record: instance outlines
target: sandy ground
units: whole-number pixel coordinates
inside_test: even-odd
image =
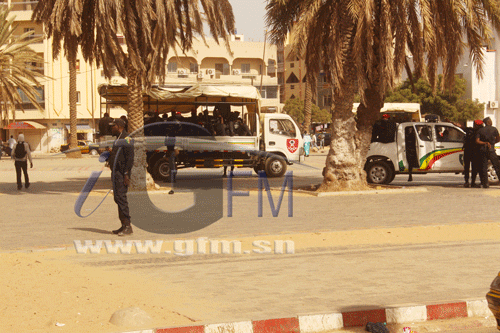
[[[149,328],[170,324],[174,326],[192,325],[195,320],[186,317],[172,310],[178,303],[190,301],[189,296],[169,289],[167,285],[160,285],[154,281],[144,281],[139,274],[129,271],[108,271],[104,268],[89,267],[75,264],[67,260],[67,253],[61,252],[5,253],[0,255],[0,266],[2,270],[0,301],[2,308],[0,312],[0,332],[109,332],[126,331],[128,327],[118,327],[108,322],[115,310],[135,306],[140,307],[155,320]],[[65,326],[56,326],[57,322]]]
[[[192,318],[175,310],[179,307],[189,305],[190,313],[202,313],[205,307],[214,306],[208,298],[195,294],[194,290],[174,290],[149,277],[141,276],[139,270],[126,270],[103,266],[92,266],[87,264],[94,260],[91,256],[82,255],[68,249],[60,251],[48,251],[0,253],[0,264],[2,271],[2,278],[0,282],[0,305],[0,332],[119,332],[138,328],[118,327],[109,323],[110,316],[118,309],[136,306],[147,312],[155,321],[148,328],[167,326],[187,326],[202,323],[196,318]],[[282,235],[281,239],[295,241],[295,251],[304,251],[320,247],[343,247],[347,246],[417,244],[440,242],[460,242],[466,240],[477,240],[494,239],[500,237],[500,226],[495,223],[480,223],[471,225],[424,226],[401,228],[383,228],[379,229],[308,233]],[[243,250],[250,248],[255,237],[240,238]],[[260,235],[258,239],[271,241],[276,237]],[[163,249],[172,250],[172,242],[164,242]],[[65,325],[57,327],[57,323]]]

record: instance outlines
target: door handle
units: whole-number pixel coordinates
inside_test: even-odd
[[[444,148],[444,146],[436,146],[436,148]]]
[[[270,146],[274,146],[275,144],[275,142],[274,141],[270,141],[269,144]]]
[[[426,146],[422,145],[419,145],[419,147],[423,147],[422,148]]]

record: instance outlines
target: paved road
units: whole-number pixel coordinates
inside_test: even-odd
[[[171,241],[175,239],[195,240],[200,237],[219,240],[246,239],[251,241],[265,238],[296,241],[296,254],[246,254],[180,256],[172,254],[122,255],[107,254],[91,255],[68,254],[68,258],[81,264],[122,271],[126,269],[140,272],[144,283],[152,282],[180,290],[193,301],[175,310],[204,323],[281,317],[300,314],[345,311],[362,307],[382,307],[401,304],[425,304],[444,301],[483,298],[499,267],[498,253],[500,232],[496,224],[500,217],[498,207],[500,188],[466,189],[461,187],[462,177],[454,175],[417,175],[414,182],[407,184],[405,176],[397,176],[394,183],[415,190],[425,186],[426,192],[410,191],[402,193],[316,197],[295,193],[293,204],[293,217],[286,217],[286,202],[279,216],[274,219],[266,201],[263,218],[257,217],[258,197],[255,191],[248,197],[234,197],[233,217],[227,217],[227,199],[224,195],[224,217],[212,225],[195,232],[160,235],[135,229],[133,239]],[[13,181],[12,161],[0,160],[0,221],[0,250],[7,250],[70,245],[76,240],[116,239],[108,232],[118,226],[116,206],[111,198],[107,198],[99,209],[85,220],[73,214],[74,202],[90,172],[101,168],[96,159],[86,158],[80,160],[35,158],[35,169],[31,170],[32,189],[18,192]],[[323,157],[308,158],[308,166],[296,165],[291,168],[294,172],[294,185],[318,184],[321,180],[320,169]],[[183,209],[193,202],[193,195],[180,191],[172,196],[161,194],[151,195],[152,201],[163,209]],[[182,170],[177,186],[191,182],[198,185],[219,181],[220,171]],[[109,171],[105,170],[96,187],[99,191],[89,198],[83,212],[89,213],[104,196],[105,190],[110,187]],[[234,179],[235,190],[256,189],[257,176]],[[279,187],[282,180],[274,180],[273,187]]]

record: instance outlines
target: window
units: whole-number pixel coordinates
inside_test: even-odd
[[[294,68],[294,64],[292,61],[290,64],[290,68]]]
[[[432,141],[432,131],[431,126],[427,125],[416,125],[416,129],[419,136],[420,140],[425,141]]]
[[[295,85],[291,85],[290,88],[292,90],[296,89],[295,88]]]
[[[464,140],[464,133],[455,128],[447,126],[439,125],[440,126],[435,126],[436,134],[436,141],[439,142],[458,142],[462,143]]]
[[[20,97],[21,97],[22,104],[24,109],[36,109],[36,108],[31,102],[24,92],[20,89],[18,87],[18,92]],[[44,87],[34,87],[37,92],[36,96],[36,100],[42,107],[46,107],[45,106]]]
[[[271,133],[295,138],[296,136],[295,126],[293,124],[289,119],[270,119],[269,122],[269,128]]]
[[[177,62],[169,62],[167,66],[167,69],[168,73],[177,73]]]
[[[190,73],[198,73],[198,64],[196,63],[190,63]]]
[[[286,81],[286,83],[298,83],[300,82],[296,75],[293,73],[292,72]]]
[[[77,98],[76,104],[77,102],[77,104],[81,104],[81,92],[79,91],[76,92]]]
[[[332,104],[332,96],[330,95],[324,95],[323,98],[323,106],[331,106]]]
[[[241,73],[248,73],[246,74],[250,73],[250,64],[241,64]]]
[[[278,98],[278,87],[276,86],[268,86],[266,90],[266,98],[269,99],[274,99]]]
[[[77,72],[80,72],[80,60],[78,59],[76,59],[76,62],[75,67]],[[70,71],[70,67],[68,62],[68,74]],[[102,74],[101,76],[103,76]]]

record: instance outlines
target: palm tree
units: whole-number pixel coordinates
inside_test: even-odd
[[[39,103],[37,99],[38,93],[35,87],[40,86],[39,80],[46,77],[32,68],[33,63],[42,63],[43,59],[37,55],[35,51],[29,47],[31,44],[40,42],[44,38],[31,38],[33,31],[26,32],[19,36],[14,35],[16,26],[13,24],[15,16],[9,17],[11,9],[5,6],[0,6],[0,117],[0,125],[4,125],[9,119],[9,108],[12,108],[13,120],[15,120],[15,108],[18,107],[24,111],[22,99],[19,92],[22,92],[38,110],[43,111],[43,107]]]
[[[500,3],[496,0],[392,0],[268,0],[267,22],[271,31],[271,39],[275,42],[282,42],[288,33],[292,33],[292,40],[299,53],[304,51],[308,77],[313,83],[321,65],[327,76],[327,80],[331,83],[334,108],[332,116],[332,140],[324,171],[322,190],[352,189],[366,189],[366,178],[363,169],[370,142],[371,129],[380,113],[386,91],[394,86],[396,78],[400,76],[406,61],[407,52],[411,52],[416,77],[427,77],[435,89],[438,64],[442,65],[445,85],[449,87],[453,85],[455,70],[466,47],[470,48],[470,55],[480,77],[482,76],[483,48],[492,36],[491,26],[500,31]],[[361,103],[355,120],[352,110],[355,92],[361,95]]]
[[[81,18],[78,12],[78,2],[65,0],[46,0],[44,4],[36,7],[33,12],[32,18],[39,23],[44,23],[46,33],[48,38],[52,38],[52,54],[54,59],[57,59],[61,51],[61,44],[63,43],[64,51],[69,64],[69,87],[70,121],[70,141],[69,146],[71,150],[77,148],[77,113],[76,109],[77,99],[76,74],[76,68],[78,47],[81,34],[81,25],[80,27]],[[81,152],[77,150],[66,155],[69,157],[81,157]],[[53,11],[47,11],[49,7]]]
[[[172,47],[179,46],[183,52],[191,49],[193,39],[197,34],[203,39],[203,23],[207,24],[213,37],[217,40],[221,36],[227,43],[229,35],[234,29],[234,17],[229,0],[178,0],[174,1],[164,0],[108,0],[104,1],[90,0],[40,0],[36,10],[44,13],[45,18],[55,14],[53,3],[75,7],[75,14],[80,21],[81,36],[79,41],[83,56],[86,60],[103,66],[103,71],[106,78],[111,78],[115,70],[128,81],[128,111],[129,127],[133,132],[143,127],[143,109],[142,91],[158,81],[163,83],[166,73],[167,54]],[[142,177],[146,174],[145,167],[146,162],[144,149],[139,147],[136,151],[136,159],[142,163],[134,163],[132,174],[132,186],[137,187],[145,182]],[[126,50],[123,49],[118,38],[118,34],[123,34],[126,44]],[[56,29],[65,29],[61,24]],[[200,2],[203,9],[203,14],[200,9]]]

